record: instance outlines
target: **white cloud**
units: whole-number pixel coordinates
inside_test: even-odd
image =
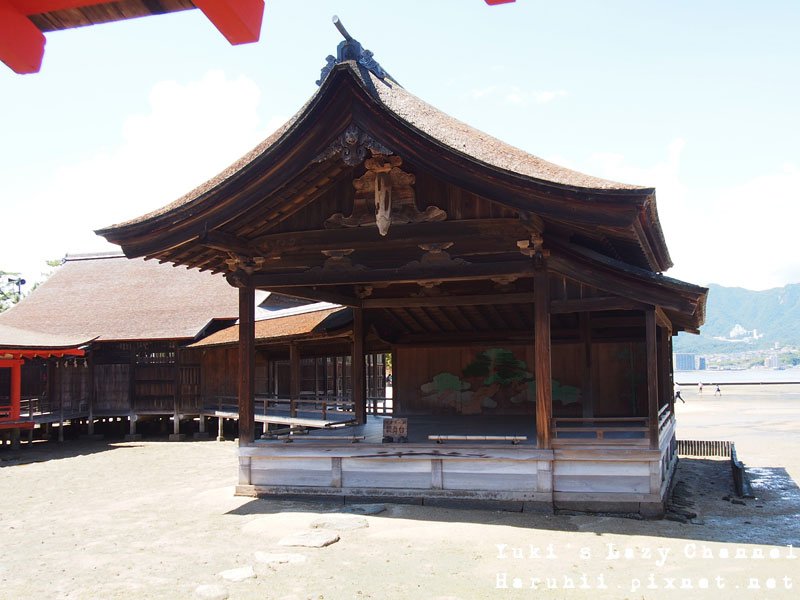
[[[614,180],[656,187],[658,212],[675,267],[666,274],[700,284],[714,283],[760,290],[800,282],[800,259],[792,247],[792,241],[797,238],[795,216],[800,205],[800,169],[794,164],[785,164],[770,173],[756,175],[739,185],[708,189],[689,188],[680,176],[681,153],[687,143],[679,137],[667,146],[664,159],[645,167],[617,154],[595,154],[584,171]]]
[[[208,72],[201,80],[187,83],[167,81],[156,84],[150,94],[148,112],[127,117],[121,125],[124,141],[117,147],[107,148],[79,162],[67,163],[38,182],[0,182],[0,197],[15,199],[5,212],[9,222],[21,224],[0,236],[1,268],[18,270],[34,281],[46,267],[44,261],[73,252],[117,249],[94,234],[94,229],[135,217],[173,201],[223,169],[253,147],[285,120],[274,116],[263,126],[257,111],[261,95],[258,86],[248,78],[229,79],[221,71]]]

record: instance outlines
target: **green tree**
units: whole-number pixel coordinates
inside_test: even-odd
[[[4,311],[17,303],[21,298],[21,283],[24,284],[24,279],[21,279],[18,273],[8,272],[0,269],[0,312]]]

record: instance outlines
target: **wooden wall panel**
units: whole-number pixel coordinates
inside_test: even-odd
[[[519,414],[530,415],[534,413],[535,391],[533,376],[532,348],[521,345],[504,344],[488,345],[474,345],[439,347],[420,347],[398,346],[397,351],[397,363],[394,368],[394,398],[396,414]]]
[[[218,397],[229,397],[233,398],[237,397],[238,349],[235,345],[230,347],[220,347],[207,349],[203,352],[201,360],[202,380],[201,384],[202,396],[207,399],[212,399]]]
[[[266,460],[254,459],[251,463],[251,484],[256,485],[318,486],[330,486],[332,482],[332,468],[331,459],[326,457],[318,458],[273,458]]]
[[[431,487],[432,478],[431,473],[431,461],[426,459],[393,459],[389,462],[385,459],[374,459],[342,458],[342,487],[358,488],[427,489]]]
[[[107,411],[112,412],[123,412],[130,408],[130,364],[95,364],[94,368],[95,402],[94,409],[96,413]]]
[[[551,346],[551,368],[553,384],[553,417],[578,417],[582,415],[583,392],[583,345],[575,343],[565,343]]]
[[[650,493],[650,462],[579,461],[555,461],[553,473],[555,492],[582,492],[591,493],[595,492],[628,493]]]
[[[61,399],[65,413],[76,412],[83,410],[88,410],[88,400],[89,394],[88,377],[89,369],[81,366],[73,366],[73,362],[67,365],[62,362],[55,371],[56,379],[55,391],[57,397]],[[54,410],[58,410],[58,400],[56,403],[51,405]]]
[[[597,343],[592,346],[593,357],[592,374],[595,397],[595,416],[602,417],[627,416],[647,416],[647,395],[645,353],[644,342],[622,342],[620,343]]]
[[[538,466],[537,461],[491,460],[442,460],[442,473],[443,489],[462,490],[508,491],[527,491],[532,492],[537,490],[537,482]]]

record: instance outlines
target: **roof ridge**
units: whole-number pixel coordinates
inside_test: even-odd
[[[76,253],[72,254],[68,253],[64,256],[63,262],[70,262],[90,260],[95,260],[113,258],[126,258],[123,252],[119,250],[113,251],[88,252],[86,253]]]

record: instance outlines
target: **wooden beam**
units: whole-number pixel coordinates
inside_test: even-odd
[[[518,219],[509,218],[474,220],[457,220],[403,225],[391,228],[385,237],[381,236],[376,227],[364,227],[314,230],[308,231],[262,235],[250,241],[250,245],[260,249],[266,254],[272,253],[287,254],[299,251],[308,252],[316,252],[333,249],[373,249],[377,243],[383,248],[406,248],[426,243],[444,242],[460,242],[458,240],[491,239],[504,244],[508,249],[516,251],[516,241],[528,238],[529,232]]]
[[[413,269],[369,269],[327,270],[323,269],[292,273],[268,273],[260,272],[254,273],[250,279],[256,287],[266,289],[336,285],[351,285],[377,283],[423,283],[428,282],[486,280],[502,275],[510,275],[518,277],[530,277],[534,270],[528,261],[514,261],[516,262],[478,263],[465,265],[423,266]]]
[[[41,31],[9,0],[0,0],[0,59],[15,72],[21,74],[35,73],[40,70],[46,41]]]
[[[673,326],[671,321],[664,311],[660,307],[656,306],[655,309],[655,313],[656,319],[658,326],[663,328],[669,331],[670,336],[673,330]]]
[[[627,276],[610,268],[599,265],[590,265],[573,258],[554,254],[548,260],[549,267],[553,270],[577,281],[604,291],[637,301],[650,306],[660,305],[664,308],[688,315],[694,314],[695,304],[674,292],[666,291],[655,281],[643,281],[633,276]]]
[[[429,332],[400,335],[395,340],[398,345],[428,346],[449,345],[457,345],[472,342],[499,344],[506,343],[529,343],[531,338],[530,330],[494,330],[490,331],[456,332],[429,333]],[[569,338],[566,342],[573,343],[578,340]],[[558,332],[551,330],[554,338]]]
[[[259,41],[264,8],[264,0],[193,0],[193,2],[206,16],[231,44],[235,45]]]
[[[254,289],[251,285],[239,289],[239,375],[238,398],[239,420],[239,446],[246,446],[253,443],[255,428],[254,407],[255,385],[255,323],[254,319],[255,303]],[[239,484],[250,484],[248,480]]]
[[[658,360],[655,310],[645,310],[646,338],[646,366],[648,405],[648,418],[650,442],[650,449],[658,449],[658,412],[659,408],[658,395]]]
[[[209,248],[225,252],[233,252],[245,256],[254,256],[259,252],[249,244],[247,240],[243,239],[231,234],[219,231],[208,231],[200,235],[198,239],[199,243]]]
[[[285,288],[278,288],[270,287],[269,291],[279,294],[306,300],[311,300],[319,302],[328,302],[345,306],[356,307],[363,305],[363,301],[358,298],[326,290],[321,290],[313,287],[303,288],[299,287]]]
[[[551,300],[550,307],[550,314],[556,314],[581,313],[616,310],[644,310],[648,306],[640,302],[620,297],[599,297],[597,298],[589,298],[566,300]]]
[[[549,277],[546,268],[540,265],[536,270],[534,276],[534,293],[535,297],[534,310],[534,348],[536,392],[536,415],[537,447],[541,449],[547,449],[551,448],[552,390],[551,349]]]
[[[422,307],[465,306],[506,304],[518,304],[534,303],[534,293],[511,293],[504,294],[453,296],[426,297],[410,298],[368,298],[362,301],[362,307],[367,308],[399,308]]]
[[[355,417],[357,423],[362,424],[366,422],[366,392],[365,369],[365,340],[364,311],[360,308],[353,308],[353,335],[351,359],[352,373],[351,379],[352,389],[352,398],[354,405]]]

